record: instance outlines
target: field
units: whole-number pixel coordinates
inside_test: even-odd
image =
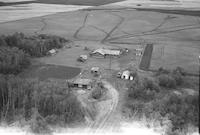
[[[151,62],[152,53],[153,49],[153,44],[147,44],[145,48],[144,53],[139,66],[140,66],[140,69],[144,70],[148,70]]]
[[[108,69],[110,64],[112,69],[118,70],[121,68],[125,68],[136,63],[138,59],[135,55],[134,49],[139,45],[142,45],[148,43],[153,43],[154,47],[151,60],[150,69],[158,69],[159,67],[174,68],[177,66],[181,66],[191,73],[198,73],[198,66],[199,62],[198,57],[200,52],[199,43],[199,39],[200,27],[199,18],[195,16],[187,16],[176,14],[165,13],[145,11],[140,11],[133,9],[108,9],[95,10],[97,9],[80,11],[57,13],[57,14],[20,20],[11,22],[0,23],[0,34],[11,34],[15,32],[23,32],[27,34],[43,33],[59,35],[68,39],[72,40],[72,48],[61,50],[57,55],[50,57],[40,58],[39,61],[48,64],[86,68],[90,68],[93,66],[97,66]],[[90,51],[101,47],[118,48],[127,48],[131,51],[129,54],[118,59],[102,59],[90,58],[84,63],[78,63],[76,60],[80,54],[88,54],[90,52],[83,49],[87,46],[90,50]]]
[[[111,3],[115,2],[124,1],[122,0],[0,0],[0,2],[5,2],[7,6],[8,5],[14,5],[21,4],[36,3],[52,4],[72,5],[80,5],[93,6],[97,6]]]
[[[68,67],[64,66],[48,65],[39,65],[41,66],[36,65],[38,66],[33,66],[29,69],[20,75],[21,77],[28,78],[34,78],[38,79],[42,81],[45,80],[54,78],[52,79],[70,79],[76,76],[81,72],[80,68]]]
[[[85,8],[88,8],[88,6],[84,6],[68,5],[63,5],[49,4],[35,3],[31,3],[29,4],[23,4],[12,6],[0,6],[0,14],[1,20],[0,18],[0,23],[4,23],[10,21],[14,21],[18,20],[31,18],[33,17],[37,17],[54,14],[61,12],[67,12],[74,11]]]

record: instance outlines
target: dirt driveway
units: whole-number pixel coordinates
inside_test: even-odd
[[[98,115],[95,121],[89,123],[87,128],[86,131],[86,132],[93,133],[101,133],[108,129],[108,128],[110,129],[115,128],[115,123],[111,124],[110,124],[109,120],[113,115],[117,107],[119,98],[118,99],[119,95],[118,92],[110,83],[105,80],[102,81],[102,82],[104,86],[108,91],[108,93],[110,98],[108,100],[104,101],[102,101],[98,103],[99,111]]]

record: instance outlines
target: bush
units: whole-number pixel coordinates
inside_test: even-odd
[[[144,80],[143,84],[146,90],[147,89],[148,89],[152,91],[152,90],[156,90],[154,91],[158,92],[160,91],[160,89],[158,85],[156,81],[155,83],[155,80],[152,78],[144,78]]]
[[[157,72],[156,75],[167,74],[171,73],[170,72],[169,70],[165,69],[162,67],[160,67]]]
[[[146,102],[153,100],[155,96],[156,92],[152,90],[152,91],[145,88],[143,84],[132,83],[129,87],[128,94],[129,98],[139,100]]]
[[[44,120],[46,119],[44,119],[40,116],[36,116],[36,118],[31,124],[30,128],[33,133],[42,134],[47,134],[51,133],[51,131],[49,127],[48,126],[47,122]]]
[[[160,75],[158,76],[159,84],[160,86],[168,88],[176,88],[176,82],[174,78],[169,75],[165,74]]]
[[[98,83],[98,85],[92,92],[92,98],[96,99],[100,99],[102,97],[103,93],[103,91],[104,87],[102,83]]]
[[[162,116],[164,116],[168,115],[170,120],[172,121],[172,126],[173,124],[172,130],[180,129],[184,129],[188,124],[193,124],[191,125],[198,126],[199,124],[199,120],[198,122],[199,116],[199,105],[198,99],[199,101],[199,95],[182,97],[178,96],[173,94],[174,95],[170,95],[164,99],[160,99],[154,106],[154,109],[161,113]]]

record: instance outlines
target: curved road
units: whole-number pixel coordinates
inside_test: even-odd
[[[104,86],[108,91],[111,98],[110,101],[110,108],[107,109],[105,114],[103,116],[99,117],[97,117],[97,119],[93,122],[91,122],[88,126],[88,130],[86,131],[93,134],[95,133],[99,133],[103,131],[105,131],[103,130],[109,127],[110,128],[113,128],[109,126],[113,126],[108,123],[109,118],[112,116],[112,115],[116,109],[118,104],[119,96],[118,91],[108,82],[104,80],[102,82]]]

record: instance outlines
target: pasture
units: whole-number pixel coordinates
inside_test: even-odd
[[[65,79],[70,79],[78,75],[81,71],[81,69],[79,68],[63,66],[51,65],[36,65],[38,66],[33,66],[29,69],[20,75],[21,77],[26,78],[35,78],[41,80],[41,81],[49,79],[62,79],[67,80]]]

